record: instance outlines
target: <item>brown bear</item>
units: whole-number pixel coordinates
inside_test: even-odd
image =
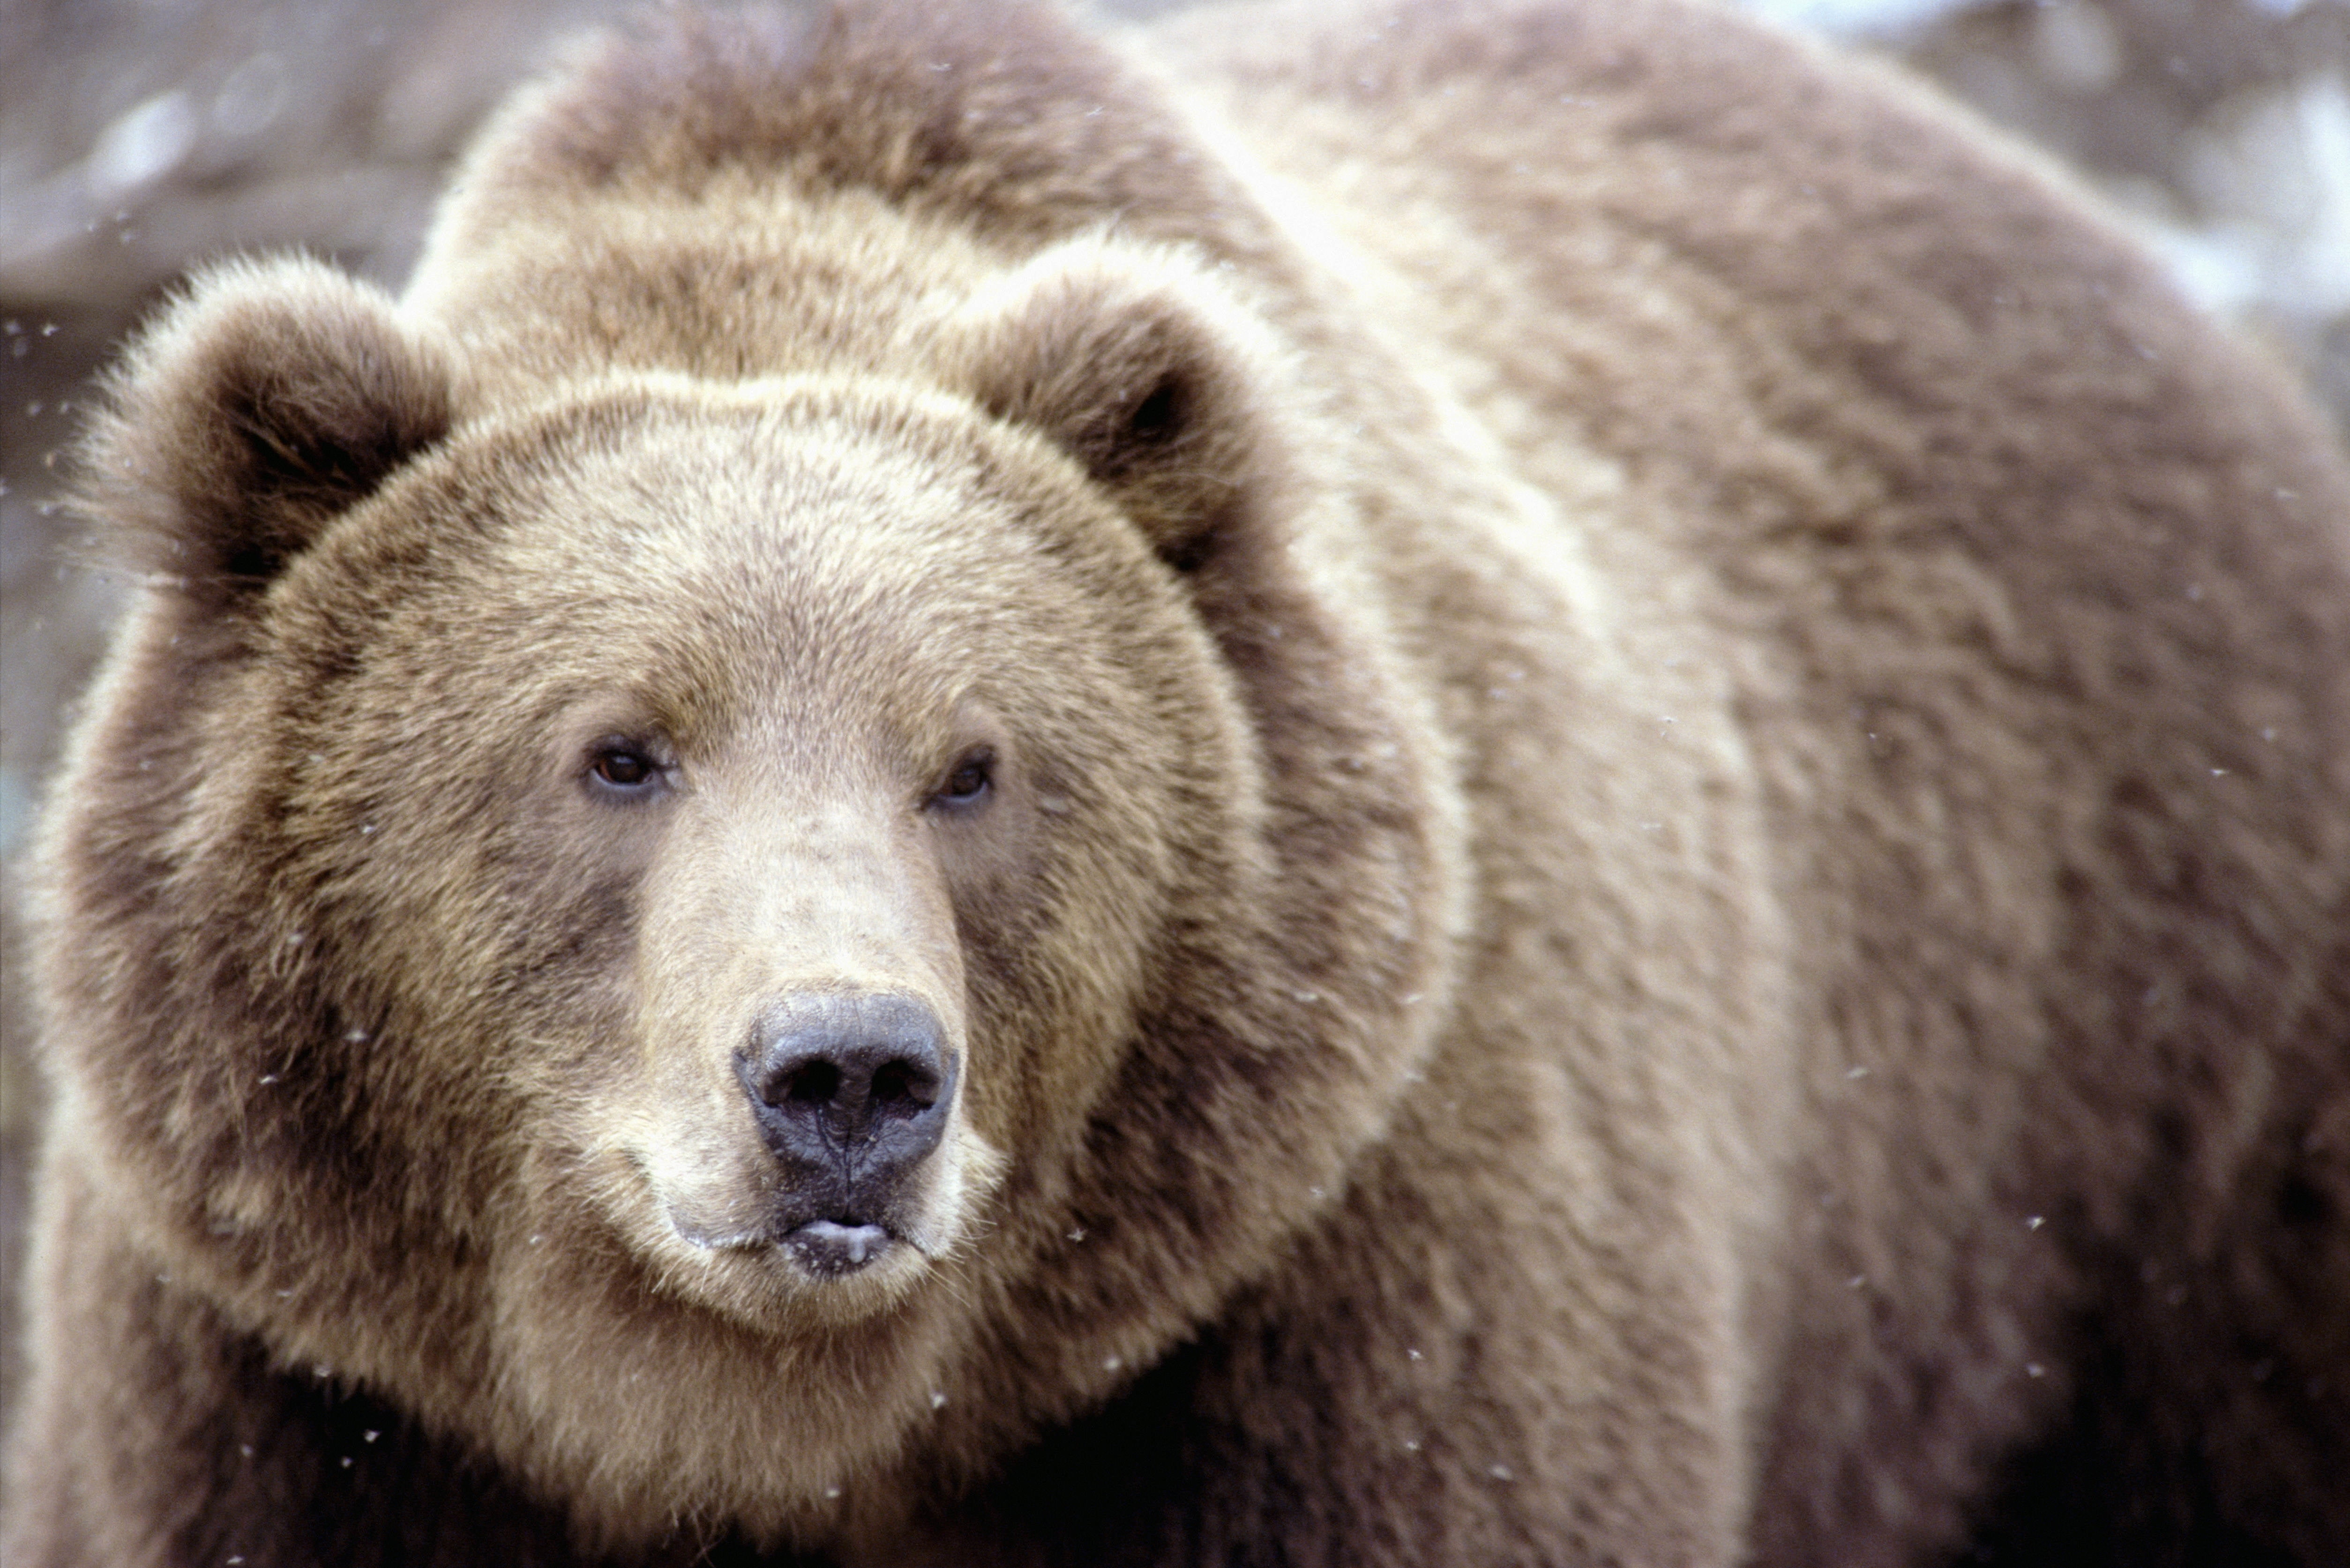
[[[2077,195],[1898,79],[1676,3],[1436,1],[1180,23],[1127,57],[1045,8],[882,1],[650,20],[516,101],[462,172],[401,299],[304,260],[216,267],[133,348],[88,451],[85,505],[143,582],[45,822],[38,985],[55,1096],[29,1279],[34,1373],[9,1459],[8,1564],[1513,1564],[2340,1563],[2350,1545],[2350,464],[2281,377],[2197,318]]]

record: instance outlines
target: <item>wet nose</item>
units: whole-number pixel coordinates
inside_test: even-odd
[[[790,995],[762,1012],[735,1065],[766,1144],[786,1164],[816,1168],[847,1184],[842,1198],[857,1208],[884,1195],[898,1176],[930,1154],[941,1140],[952,1096],[955,1067],[935,1012],[916,998],[894,992],[821,993]]]

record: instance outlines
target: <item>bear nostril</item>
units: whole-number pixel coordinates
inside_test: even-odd
[[[838,1067],[829,1061],[818,1060],[805,1064],[785,1075],[779,1085],[782,1091],[780,1097],[771,1097],[770,1103],[780,1104],[786,1100],[807,1105],[823,1106],[831,1103],[838,1096],[843,1076]]]
[[[913,1063],[895,1059],[878,1069],[873,1075],[871,1096],[876,1109],[884,1114],[913,1115],[935,1103],[939,1085],[936,1075]]]

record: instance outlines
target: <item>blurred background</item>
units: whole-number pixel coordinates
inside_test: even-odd
[[[17,858],[61,734],[121,598],[120,585],[74,565],[75,521],[56,504],[59,472],[98,367],[191,263],[231,251],[302,247],[396,288],[411,264],[435,192],[470,130],[500,95],[583,24],[630,8],[629,0],[0,0],[0,1413],[22,1373],[13,1324],[28,1156],[41,1094],[28,1063]],[[1907,61],[1979,110],[2068,161],[2149,236],[2188,294],[2293,362],[2350,430],[2350,0],[1747,0],[1750,8]],[[1138,18],[1185,0],[1098,0],[1098,11]]]

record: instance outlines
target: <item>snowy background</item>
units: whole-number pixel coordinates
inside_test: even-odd
[[[97,655],[120,589],[69,563],[75,524],[55,506],[56,468],[97,365],[162,290],[197,259],[239,249],[303,246],[395,286],[406,272],[446,164],[485,109],[580,23],[623,9],[614,0],[0,0],[0,857],[13,866],[72,701]],[[2350,0],[1750,0],[1752,8],[1908,61],[1981,111],[2069,161],[2142,227],[2191,296],[2239,322],[2295,364],[2350,428]],[[0,1313],[0,1411],[16,1383],[13,1280],[38,1092],[26,1064],[16,875],[0,872],[0,1258],[11,1278]],[[1170,8],[1169,0],[1103,0],[1101,10],[1136,16]]]

